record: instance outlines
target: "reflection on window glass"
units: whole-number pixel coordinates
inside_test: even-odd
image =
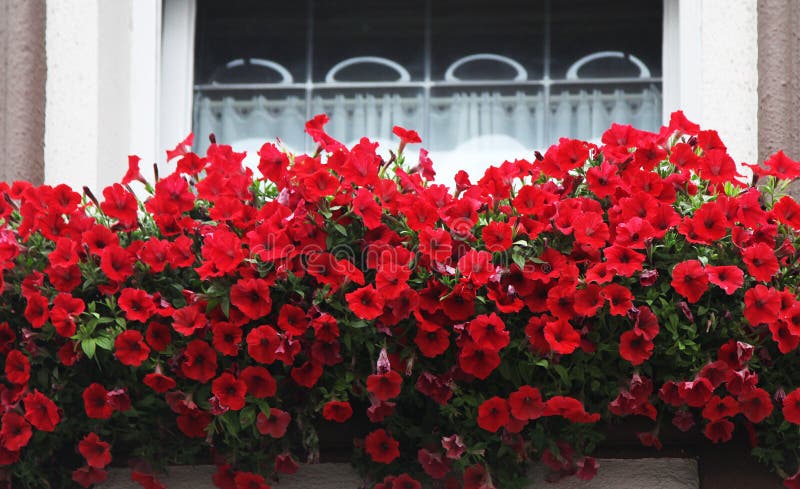
[[[358,0],[306,0],[280,3],[246,0],[224,4],[209,0],[198,0],[194,122],[199,149],[205,149],[206,133],[215,132],[218,141],[254,152],[264,140],[279,138],[292,151],[313,151],[312,143],[302,132],[303,122],[316,113],[326,112],[330,117],[329,134],[349,145],[365,135],[387,148],[397,144],[390,128],[399,125],[419,131],[437,166],[450,176],[460,168],[475,169],[517,157],[531,158],[534,150],[544,150],[560,136],[597,140],[611,122],[629,123],[646,130],[657,130],[661,122],[661,70],[662,6],[660,1],[622,0],[599,2],[592,0]]]

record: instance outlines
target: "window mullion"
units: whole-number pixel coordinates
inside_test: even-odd
[[[314,21],[313,0],[307,0],[307,26],[306,41],[307,45],[306,50],[306,72],[305,95],[306,120],[310,120],[313,116],[312,111],[313,79],[313,46],[314,38],[313,34],[314,28]],[[308,138],[305,138],[305,151],[310,152]]]
[[[430,138],[431,132],[430,128],[431,96],[431,77],[432,55],[432,9],[431,0],[426,0],[425,5],[424,57],[424,73],[423,96],[423,128],[424,139],[430,148],[431,143]]]
[[[550,76],[551,54],[551,24],[552,20],[551,11],[551,0],[545,0],[544,48],[543,59],[544,57],[543,78],[543,83],[544,113],[543,122],[545,127],[543,133],[545,141],[550,141],[552,136],[550,127],[551,123],[551,109],[550,105],[551,97],[551,80]]]

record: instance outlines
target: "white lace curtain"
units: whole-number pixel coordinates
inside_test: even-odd
[[[437,152],[457,155],[461,147],[480,151],[489,157],[495,152],[498,158],[504,158],[502,149],[497,147],[498,137],[505,142],[504,149],[529,152],[544,149],[562,136],[596,141],[612,122],[627,123],[646,130],[657,130],[661,123],[661,93],[653,86],[634,91],[617,89],[609,93],[598,90],[582,90],[566,91],[550,95],[548,118],[543,94],[530,94],[520,91],[512,95],[503,95],[493,92],[458,92],[430,99],[428,134],[424,136],[425,147]],[[195,110],[195,129],[201,152],[207,145],[207,134],[214,133],[218,141],[252,151],[265,141],[280,138],[284,145],[295,151],[307,151],[308,138],[301,132],[308,115],[305,100],[297,95],[274,100],[259,95],[245,100],[225,97],[220,100],[198,95]],[[327,128],[331,135],[348,144],[363,136],[395,146],[396,139],[391,132],[392,126],[397,125],[423,132],[425,126],[422,95],[414,96],[358,94],[350,96],[340,95],[330,97],[313,97],[311,104],[311,114],[328,113],[331,120]]]

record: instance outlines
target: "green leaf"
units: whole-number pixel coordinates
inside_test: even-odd
[[[558,375],[561,380],[567,388],[571,386],[571,380],[568,372],[566,368],[562,365],[555,364],[557,365],[553,365],[553,368]]]
[[[333,226],[336,231],[343,236],[347,236],[347,229],[342,225],[338,223],[332,223]]]
[[[83,340],[80,344],[82,349],[88,358],[94,358],[95,353],[97,344],[95,339],[90,338]]]
[[[94,339],[96,346],[108,351],[113,350],[114,340],[110,335],[104,334]]]
[[[266,401],[260,400],[258,403],[258,407],[261,413],[262,413],[267,417],[271,416],[270,415],[270,407],[268,403]]]
[[[240,411],[239,416],[239,424],[243,429],[248,427],[254,423],[256,416],[256,412],[255,407],[251,405],[252,406],[247,406]]]

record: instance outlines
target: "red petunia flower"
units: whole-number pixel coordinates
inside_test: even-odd
[[[151,321],[145,333],[146,340],[152,349],[162,352],[170,345],[172,340],[170,328],[166,325],[157,321]]]
[[[286,304],[280,309],[277,326],[285,332],[294,336],[302,336],[308,328],[309,324],[304,310],[296,306],[290,304]]]
[[[749,274],[759,281],[769,282],[779,269],[779,265],[775,253],[774,248],[762,242],[759,242],[742,249],[742,257],[747,267]]]
[[[752,423],[759,423],[771,414],[773,409],[773,404],[769,393],[763,389],[756,388],[748,392],[742,393],[738,398],[741,413]]]
[[[136,330],[125,330],[116,337],[114,346],[117,359],[124,365],[136,367],[140,366],[149,356],[150,349],[144,341],[142,334]]]
[[[248,353],[255,361],[268,365],[273,363],[276,358],[276,351],[280,344],[280,339],[276,330],[267,325],[262,325],[251,330],[247,337]]]
[[[708,288],[709,277],[702,264],[699,260],[687,260],[678,264],[673,268],[671,284],[675,291],[687,298],[688,303],[696,303]]]
[[[188,378],[203,383],[207,382],[216,375],[217,365],[217,354],[207,343],[201,340],[193,340],[187,346],[183,354],[183,360],[181,363],[181,372]]]
[[[383,429],[378,429],[368,434],[364,441],[365,450],[372,460],[377,463],[388,464],[400,456],[399,447],[399,442]]]
[[[685,381],[678,384],[678,392],[681,398],[689,407],[703,407],[710,399],[714,389],[712,384],[707,378],[700,377],[692,381]]]
[[[121,291],[118,303],[119,307],[124,311],[127,319],[133,321],[147,322],[156,311],[156,306],[152,297],[146,291],[139,289],[125,288]]]
[[[378,228],[381,224],[382,208],[376,201],[373,193],[364,188],[360,188],[353,200],[353,212],[363,219],[365,227],[370,230]]]
[[[724,398],[714,395],[707,403],[702,412],[702,416],[712,422],[728,417],[732,417],[739,413],[739,404],[732,396],[725,396]]]
[[[595,458],[587,456],[577,462],[578,471],[576,475],[582,480],[587,481],[592,480],[596,475],[600,465]]]
[[[236,485],[236,489],[270,489],[270,485],[266,483],[264,477],[258,474],[250,472],[241,471],[236,473],[234,480]]]
[[[439,262],[446,262],[453,254],[452,239],[450,233],[443,229],[426,227],[419,232],[419,251],[424,255],[428,256],[431,260]]]
[[[292,474],[296,473],[299,467],[296,461],[292,457],[290,453],[286,452],[280,454],[275,457],[275,472],[282,474]]]
[[[402,377],[393,369],[381,374],[372,374],[367,377],[367,389],[377,399],[381,401],[386,401],[398,396],[400,394],[402,386]]]
[[[444,313],[453,321],[463,321],[472,316],[475,312],[475,291],[473,286],[468,283],[460,283],[454,287],[452,291],[439,303]]]
[[[107,216],[117,219],[120,225],[127,229],[133,228],[137,222],[137,218],[138,204],[135,196],[119,183],[116,183],[105,188],[102,193],[105,199],[99,206]]]
[[[88,465],[95,468],[101,469],[107,466],[112,460],[109,443],[102,441],[96,433],[91,432],[78,443],[78,449],[81,454],[86,460]]]
[[[485,285],[488,281],[490,276],[495,273],[495,268],[492,263],[492,254],[485,251],[478,251],[471,249],[458,260],[457,267],[462,277],[468,280],[477,286]]]
[[[789,393],[784,399],[782,410],[784,418],[791,423],[800,425],[800,388],[798,388]]]
[[[580,344],[580,335],[568,321],[560,319],[547,322],[544,327],[544,337],[552,350],[560,354],[571,354]]]
[[[422,141],[417,131],[411,130],[406,129],[400,126],[394,126],[392,130],[393,134],[397,136],[401,139],[401,144],[408,144],[421,143]]]
[[[243,333],[241,326],[230,322],[221,321],[212,323],[212,346],[220,353],[229,356],[234,356],[238,355]]]
[[[491,489],[496,487],[487,481],[488,477],[485,466],[481,464],[475,464],[466,468],[463,475],[464,484],[463,489]]]
[[[108,473],[105,469],[100,469],[89,466],[85,466],[75,470],[72,474],[72,480],[81,486],[87,489],[91,486],[105,482],[108,477]]]
[[[323,373],[323,368],[317,363],[313,361],[307,361],[300,366],[292,368],[290,374],[293,380],[299,385],[310,389],[315,385]]]
[[[158,393],[163,393],[175,388],[177,384],[175,380],[167,376],[160,373],[147,373],[143,379],[143,383]]]
[[[448,472],[450,472],[451,464],[440,452],[432,452],[427,449],[423,448],[418,450],[418,461],[427,475],[434,479],[439,480],[444,479]],[[393,488],[403,486],[397,486],[397,481],[395,481]]]
[[[176,422],[181,432],[188,437],[193,438],[205,438],[209,434],[205,431],[212,421],[212,417],[207,413],[195,408],[195,409],[189,411],[185,414],[180,415],[176,418]]]
[[[381,293],[385,299],[396,299],[402,296],[405,291],[409,289],[407,282],[411,275],[411,270],[407,267],[392,263],[388,266],[384,265],[379,266],[375,279],[375,286]]]
[[[543,416],[560,416],[574,423],[592,423],[597,422],[600,418],[599,413],[587,413],[582,403],[577,399],[566,396],[553,396],[546,402]]]
[[[505,325],[500,317],[493,313],[489,315],[480,315],[475,317],[468,325],[468,331],[472,340],[481,345],[485,345],[498,351],[506,347],[510,341],[510,333],[505,329]]]
[[[441,327],[431,328],[424,328],[420,327],[414,339],[415,344],[418,346],[423,356],[430,358],[435,357],[445,352],[448,348],[450,344],[449,338],[450,334],[446,329]]]
[[[466,341],[463,345],[459,354],[459,366],[463,371],[480,379],[484,379],[500,365],[501,360],[498,351],[487,345],[479,345],[472,341]]]
[[[772,288],[769,288],[761,284],[759,284],[745,292],[744,299],[745,304],[744,311],[744,316],[753,327],[763,323],[770,323],[776,320],[779,316],[781,304],[781,300],[779,292]]]
[[[27,356],[19,350],[11,350],[6,357],[5,366],[5,374],[8,381],[16,385],[23,385],[27,384],[30,377],[30,362]]]
[[[49,314],[48,305],[48,299],[39,293],[37,292],[26,296],[27,304],[24,313],[25,318],[33,328],[40,328],[45,324],[48,319]]]
[[[609,303],[609,310],[612,315],[622,316],[626,316],[633,307],[633,295],[628,288],[620,284],[612,283],[602,288],[600,295],[603,298]]]
[[[517,419],[522,420],[532,420],[541,417],[544,411],[545,406],[540,391],[536,388],[531,386],[523,385],[516,391],[509,395],[508,402],[511,414]]]
[[[551,314],[560,319],[565,321],[574,318],[577,314],[574,305],[576,298],[576,290],[574,284],[570,283],[564,283],[553,286],[548,290],[546,304]]]
[[[484,245],[487,250],[491,252],[501,252],[511,248],[512,242],[512,226],[508,223],[494,221],[488,224],[483,228],[481,236],[484,242]]]
[[[258,319],[267,315],[271,312],[272,307],[272,303],[270,295],[269,282],[262,279],[251,278],[249,279],[241,279],[231,286],[230,293],[231,304],[233,305],[246,316],[251,319]]]
[[[84,390],[82,395],[84,403],[85,410],[88,417],[96,419],[109,419],[115,410],[109,401],[108,391],[99,383],[92,383]]]
[[[197,331],[205,328],[208,323],[208,319],[204,313],[202,305],[198,303],[195,303],[184,307],[176,309],[172,314],[173,322],[172,326],[175,331],[185,336],[191,336]]]
[[[355,315],[362,319],[369,320],[375,319],[383,313],[384,299],[372,285],[360,288],[345,295],[350,309]]]
[[[48,432],[52,432],[61,419],[61,416],[58,408],[54,402],[46,396],[37,390],[33,392],[29,392],[23,399],[25,410],[25,419],[38,430]]]
[[[349,402],[345,401],[328,401],[323,408],[323,418],[327,420],[342,423],[351,418],[353,411]]]
[[[403,473],[398,476],[394,478],[391,485],[391,489],[421,489],[422,487],[421,483],[413,478],[407,473]]]
[[[167,489],[166,486],[161,483],[151,474],[149,474],[135,470],[132,470],[131,475],[131,480],[137,483],[145,489]]]
[[[32,431],[31,426],[23,416],[14,411],[7,411],[0,420],[2,427],[0,430],[0,442],[5,449],[14,452],[18,451],[27,445],[32,435]]]
[[[619,348],[620,356],[635,366],[639,365],[652,356],[654,349],[654,345],[652,341],[647,338],[643,330],[639,328],[635,328],[625,332],[620,337],[620,344]]]
[[[768,326],[772,336],[773,340],[777,343],[779,351],[783,354],[787,354],[797,348],[800,343],[800,335],[792,331],[792,330],[787,322],[783,320],[779,320],[771,323]]]
[[[708,423],[704,430],[704,435],[714,443],[723,443],[729,441],[732,437],[734,426],[732,422],[725,418]]]
[[[780,222],[788,226],[796,231],[800,229],[800,205],[790,196],[784,196],[773,206],[772,213]]]
[[[245,404],[245,396],[247,392],[247,384],[242,380],[237,378],[230,373],[226,372],[215,379],[212,383],[212,392],[217,398],[221,405],[235,411],[242,409]]]
[[[291,421],[291,415],[287,412],[277,408],[271,408],[268,417],[262,412],[257,415],[256,426],[260,434],[264,435],[268,435],[274,438],[282,438],[285,434]]]
[[[723,289],[728,295],[732,295],[737,290],[742,287],[744,280],[744,272],[738,267],[730,265],[731,266],[707,266],[706,269],[709,281]]]
[[[239,377],[244,381],[247,386],[247,393],[256,398],[264,398],[274,396],[277,391],[277,383],[268,370],[260,366],[248,366],[241,371]]]
[[[629,248],[616,245],[608,246],[604,251],[604,255],[606,259],[606,266],[621,276],[630,277],[636,272],[641,270],[645,257],[643,254],[636,252]]]
[[[115,244],[111,244],[102,250],[100,265],[101,269],[110,280],[120,282],[124,282],[129,276],[133,274],[133,265],[135,261],[135,257],[125,249]]]

